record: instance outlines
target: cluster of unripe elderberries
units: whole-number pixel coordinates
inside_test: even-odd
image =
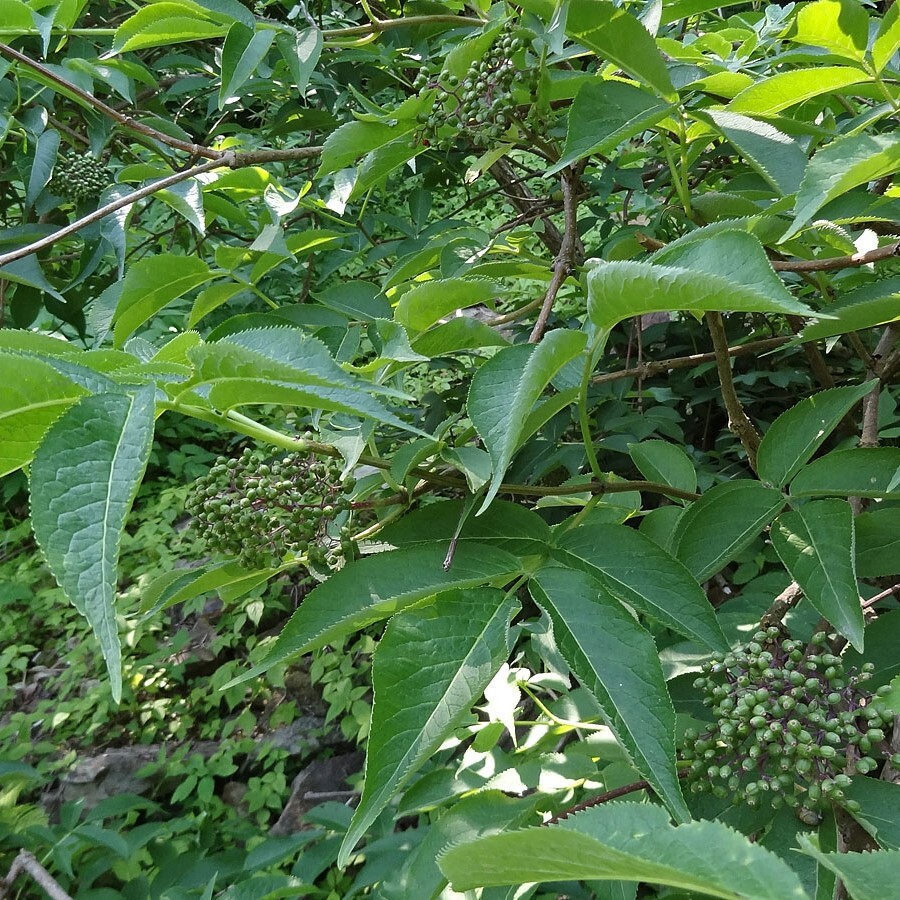
[[[101,162],[92,156],[69,153],[57,160],[53,175],[48,185],[51,192],[65,199],[75,202],[96,199],[111,182],[112,178],[109,169]]]
[[[310,563],[325,565],[329,543],[336,543],[344,552],[350,548],[348,528],[340,528],[339,542],[331,542],[328,536],[330,522],[347,511],[351,504],[344,491],[352,489],[352,480],[340,481],[340,465],[334,461],[321,462],[315,456],[298,453],[270,459],[261,451],[248,448],[237,458],[219,457],[206,475],[194,482],[186,507],[209,545],[223,554],[237,558],[240,565],[250,569],[277,567],[288,554],[303,554]]]
[[[862,672],[846,671],[842,659],[828,649],[835,636],[820,632],[813,636],[809,645],[786,638],[775,626],[756,633],[746,646],[706,664],[693,685],[704,693],[703,701],[716,718],[715,724],[702,734],[690,729],[685,735],[684,759],[691,761],[687,781],[692,791],[711,791],[715,796],[756,807],[764,800],[775,807],[786,805],[796,809],[800,818],[813,824],[826,803],[837,802],[854,812],[856,801],[845,799],[844,789],[850,785],[849,772],[866,774],[878,766],[877,758],[889,753],[886,731],[893,719],[893,712],[872,704],[873,695],[861,686],[870,678],[871,664],[864,664]]]
[[[436,90],[432,113],[420,113],[418,120],[423,129],[423,139],[439,146],[450,147],[459,135],[464,134],[475,146],[486,147],[500,139],[519,117],[519,100],[526,100],[529,110],[538,86],[539,70],[536,65],[525,71],[521,66],[526,45],[526,40],[515,35],[515,22],[509,20],[482,59],[472,61],[463,79],[442,69],[438,74],[423,66],[412,86],[419,92]],[[451,126],[455,132],[441,134],[443,125]],[[527,94],[527,99],[520,96],[521,90]]]

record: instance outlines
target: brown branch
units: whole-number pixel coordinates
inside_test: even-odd
[[[6,876],[0,880],[0,897],[4,897],[20,873],[27,873],[37,884],[51,900],[72,900],[72,898],[29,851],[21,849],[14,859]]]
[[[578,241],[577,218],[577,175],[571,167],[566,167],[561,174],[561,187],[563,196],[565,219],[562,244],[554,263],[553,275],[544,298],[539,315],[529,338],[529,343],[538,343],[543,336],[558,292],[575,265],[576,246]]]
[[[347,37],[365,36],[371,34],[376,34],[403,27],[415,27],[421,25],[444,24],[465,27],[480,27],[484,25],[484,20],[453,15],[436,14],[413,16],[402,18],[377,20],[360,25],[337,29],[324,29],[321,33],[324,40],[338,40]]]
[[[707,312],[705,316],[714,347],[717,368],[723,400],[729,417],[729,429],[738,437],[746,452],[751,466],[756,471],[756,455],[760,442],[760,437],[754,426],[747,416],[737,395],[731,371],[724,320],[720,312]]]
[[[803,594],[802,590],[796,582],[792,582],[782,593],[778,595],[761,618],[760,623],[761,628],[780,625],[789,611],[799,602]]]
[[[868,374],[878,379],[874,387],[863,399],[862,427],[860,441],[860,447],[878,447],[878,407],[883,375],[893,347],[900,335],[900,326],[896,323],[889,323],[886,327],[871,357],[871,366]]]
[[[691,368],[705,362],[713,362],[717,359],[715,352],[710,352],[656,361],[644,362],[637,366],[610,373],[605,373],[595,376],[592,380],[592,384],[604,383],[630,377],[636,377],[644,379],[676,369]],[[757,353],[783,346],[792,340],[787,337],[774,337],[727,348],[727,355],[733,357]]]
[[[865,609],[869,609],[879,602],[895,594],[900,593],[900,582],[890,587],[862,602],[862,607]]]
[[[503,189],[509,202],[521,213],[530,213],[532,206],[538,199],[519,178],[506,159],[500,159],[489,168],[489,172]],[[563,236],[557,227],[548,217],[549,213],[544,209],[542,219],[544,227],[536,236],[552,254],[554,258],[559,256],[563,242]]]

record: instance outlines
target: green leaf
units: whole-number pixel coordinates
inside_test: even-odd
[[[856,519],[856,566],[858,576],[862,578],[877,578],[900,573],[900,508],[877,508],[862,513]]]
[[[697,487],[697,477],[694,465],[684,450],[680,447],[662,440],[651,440],[628,445],[628,450],[637,468],[647,480],[669,485],[685,491],[694,492]]]
[[[836,853],[822,853],[806,835],[799,835],[802,850],[839,877],[854,900],[882,900],[895,894],[897,883],[897,873],[900,869],[900,851],[896,850],[859,853],[846,852]]]
[[[631,880],[659,884],[730,900],[808,900],[795,873],[781,859],[719,822],[698,821],[672,827],[665,810],[650,804],[611,802],[578,813],[556,826],[532,828],[493,835],[447,849],[437,862],[455,890],[461,891],[481,886],[576,880]]]
[[[235,282],[226,281],[212,284],[198,294],[191,309],[187,324],[187,328],[194,328],[201,319],[240,293],[247,290],[246,286]]]
[[[117,28],[112,47],[113,52],[119,53],[185,42],[218,38],[226,34],[227,28],[223,25],[209,20],[203,7],[181,0],[177,2],[158,2],[140,9]]]
[[[413,340],[411,344],[414,351],[430,357],[440,356],[462,350],[475,349],[491,346],[505,347],[510,343],[499,331],[476,319],[465,316],[459,316],[428,330]]]
[[[588,312],[592,322],[602,328],[610,328],[623,319],[651,312],[687,310],[780,312],[786,314],[813,315],[813,311],[793,298],[774,271],[759,241],[747,232],[727,230],[685,243],[679,243],[656,254],[653,262],[598,262],[588,275]]]
[[[802,400],[779,416],[765,434],[758,449],[757,466],[759,477],[764,481],[779,488],[788,483],[810,459],[843,418],[874,386],[875,382],[870,382],[822,391]]]
[[[817,96],[834,93],[844,88],[869,81],[870,77],[861,69],[839,66],[819,66],[809,68],[786,71],[758,81],[738,94],[728,105],[728,110],[749,115],[757,114],[772,115]]]
[[[114,345],[120,348],[135,330],[168,304],[199,285],[211,280],[214,276],[206,263],[198,257],[169,254],[150,255],[133,264],[126,273],[114,320]]]
[[[863,6],[856,0],[817,0],[800,8],[796,20],[796,33],[794,38],[796,42],[824,48],[837,55],[860,62],[864,59],[869,33],[869,18]]]
[[[473,588],[494,582],[502,584],[521,572],[521,564],[517,558],[494,546],[469,542],[458,547],[449,570],[444,568],[448,544],[441,543],[402,549],[370,556],[344,567],[312,591],[287,623],[268,657],[252,670],[229,683],[229,687],[253,678],[280,663],[337,640],[365,626],[389,617],[405,609],[429,604],[437,594],[456,588]]]
[[[0,394],[0,478],[29,463],[50,425],[87,391],[66,377],[49,364],[36,358],[4,352],[0,356],[0,383],[4,386]]]
[[[854,533],[853,514],[849,503],[843,500],[820,500],[807,503],[798,509],[781,514],[771,529],[771,541],[779,557],[810,603],[845,637],[862,653],[864,637],[864,623],[854,563]]]
[[[416,126],[415,119],[402,119],[390,124],[382,122],[356,121],[346,123],[331,133],[325,142],[316,179],[347,167],[369,152],[411,132]]]
[[[278,34],[275,41],[294,79],[293,90],[302,97],[306,92],[309,80],[318,63],[324,43],[321,31],[315,25],[293,34],[289,33]]]
[[[671,550],[698,581],[704,581],[720,570],[752,543],[786,504],[782,492],[766,488],[753,480],[737,480],[719,484],[704,493],[701,498],[690,505],[679,519],[672,540]]]
[[[846,293],[836,302],[823,309],[832,319],[814,320],[797,335],[797,342],[813,341],[832,336],[865,329],[900,319],[900,276],[889,276]]]
[[[849,787],[844,789],[846,799],[859,802],[861,809],[852,815],[878,842],[883,849],[900,850],[900,821],[897,816],[897,811],[900,806],[900,785],[874,777],[856,776]]]
[[[900,8],[892,4],[881,20],[875,40],[872,46],[872,58],[875,70],[878,74],[888,65],[900,46]]]
[[[546,554],[551,540],[550,528],[539,514],[521,505],[505,501],[496,501],[480,516],[468,516],[457,538],[460,543],[472,541],[491,544],[520,557]],[[397,548],[414,546],[451,540],[456,533],[465,507],[465,500],[443,500],[411,512],[398,522],[385,528],[378,536],[379,541]]]
[[[430,607],[395,616],[389,623],[374,655],[372,675],[374,698],[362,796],[338,855],[338,866],[345,866],[352,850],[387,803],[431,757],[476,702],[510,652],[509,621],[519,606],[518,601],[493,588],[443,593]]]
[[[394,311],[395,320],[413,331],[423,331],[450,313],[460,309],[494,300],[506,293],[505,288],[499,283],[485,278],[466,278],[460,277],[425,282],[414,287],[401,297]]]
[[[221,66],[221,85],[218,98],[218,108],[223,109],[228,102],[239,99],[239,90],[254,73],[259,65],[265,58],[275,37],[275,32],[271,29],[251,29],[236,21],[229,29],[223,46]]]
[[[54,129],[47,129],[37,138],[26,194],[26,206],[31,207],[40,193],[50,180],[57,157],[57,153],[60,142],[60,133]]]
[[[597,578],[614,597],[680,634],[696,640],[716,651],[723,650],[727,645],[713,609],[699,585],[684,566],[651,540],[632,528],[619,525],[599,524],[581,526],[563,533],[552,552],[553,558],[571,568],[579,569]]]
[[[665,62],[656,45],[655,41],[640,22],[624,10],[615,8],[611,3],[599,3],[592,0],[573,0],[569,5],[565,28],[568,35],[588,49],[607,60],[612,62],[637,79],[642,81],[668,100],[674,100],[676,96]]]
[[[900,496],[900,449],[888,447],[878,448],[863,448],[835,451],[814,461],[801,470],[791,483],[790,492],[793,497],[855,496],[875,499]]]
[[[794,222],[781,241],[787,240],[799,232],[825,204],[858,186],[896,172],[900,166],[900,135],[894,132],[882,134],[859,134],[839,138],[818,151],[807,166],[794,208]]]
[[[734,146],[749,163],[783,196],[795,193],[799,189],[807,163],[807,156],[796,141],[768,124],[728,110],[711,110],[706,113],[716,127]]]
[[[546,172],[545,177],[554,174],[573,162],[593,154],[604,154],[615,149],[618,145],[643,131],[664,117],[672,109],[671,104],[660,100],[640,88],[619,81],[598,80],[585,83],[578,91],[569,110],[566,143],[560,160]]]
[[[32,463],[30,480],[32,521],[35,537],[54,576],[77,610],[87,618],[98,640],[109,672],[114,701],[121,699],[121,659],[115,612],[118,555],[121,534],[149,457],[154,424],[154,389],[147,387],[130,394],[101,394],[84,397],[52,424]]]
[[[675,763],[675,714],[653,639],[598,581],[582,572],[558,567],[546,567],[539,570],[530,581],[531,595],[551,616],[556,643],[578,681],[596,697],[611,728],[638,770],[650,783],[677,820],[685,821],[691,818],[682,795]]]

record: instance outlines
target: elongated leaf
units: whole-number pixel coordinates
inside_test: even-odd
[[[463,350],[492,346],[506,346],[510,343],[499,331],[476,319],[459,315],[425,332],[411,342],[414,351],[430,357],[440,356]]]
[[[246,286],[238,283],[227,282],[218,282],[209,286],[198,294],[190,312],[187,327],[192,329],[204,317],[240,293],[247,290]]]
[[[415,331],[422,331],[452,312],[460,309],[494,300],[506,292],[501,284],[492,280],[481,278],[466,278],[460,277],[426,282],[414,287],[403,295],[395,308],[394,317],[396,321]]]
[[[131,266],[126,273],[114,320],[114,332],[115,346],[120,348],[136,329],[169,303],[194,288],[212,279],[213,275],[205,261],[196,257],[171,254],[159,254],[142,259]]]
[[[157,3],[151,6],[140,9],[117,29],[113,44],[113,51],[124,52],[185,42],[217,38],[225,35],[226,27],[197,16],[194,12],[184,9],[181,4],[169,3]]]
[[[76,608],[87,618],[98,640],[109,672],[113,696],[117,703],[121,696],[121,658],[114,606],[120,537],[149,457],[154,423],[154,388],[140,388],[133,394],[101,394],[85,397],[67,411],[51,426],[33,461],[31,471],[31,512],[35,537],[56,579]]]
[[[806,835],[800,835],[800,841],[803,851],[812,856],[822,865],[837,875],[845,885],[853,900],[882,900],[895,894],[897,883],[897,873],[900,869],[900,850],[888,850],[860,853],[822,853],[810,840]]]
[[[827,307],[824,311],[835,318],[814,321],[805,328],[797,337],[798,342],[818,340],[822,338],[864,329],[891,322],[900,319],[900,276],[891,276],[861,287],[842,296],[840,300]]]
[[[681,447],[659,440],[651,440],[627,446],[631,457],[641,474],[648,480],[665,484],[690,492],[696,491],[697,486],[697,477],[694,465],[686,453]]]
[[[31,207],[40,193],[50,180],[56,160],[60,141],[60,133],[54,129],[46,129],[38,138],[35,145],[33,161],[29,177],[26,195],[26,205]]]
[[[0,393],[0,477],[28,464],[51,423],[88,391],[45,362],[33,357],[4,352],[0,356],[0,384],[4,385]]]
[[[848,800],[854,800],[860,804],[861,809],[852,815],[876,840],[883,849],[900,850],[900,821],[897,816],[897,810],[900,806],[900,785],[873,777],[856,776],[849,788],[845,789],[845,795]]]
[[[593,0],[573,0],[569,5],[566,21],[566,31],[571,38],[605,59],[613,62],[634,77],[650,86],[666,99],[674,99],[675,91],[665,63],[653,39],[641,23],[623,9],[618,9],[608,3],[598,3]]]
[[[493,475],[479,514],[487,508],[499,489],[508,465],[526,437],[525,424],[534,404],[555,375],[571,360],[583,351],[586,340],[584,333],[567,330],[560,330],[548,333],[539,344],[514,346],[500,351],[479,369],[473,378],[467,404],[469,414],[490,455],[493,466]]]
[[[493,588],[446,592],[427,608],[397,615],[389,623],[373,658],[373,709],[362,796],[338,856],[338,865],[343,867],[356,844],[390,799],[434,753],[478,699],[510,652],[509,623],[519,603]]]
[[[588,310],[591,320],[600,327],[609,328],[626,318],[651,312],[689,310],[781,312],[802,315],[813,315],[812,311],[792,297],[773,270],[758,240],[747,232],[721,231],[699,240],[662,251],[655,258],[660,262],[600,262],[588,273]]]
[[[855,523],[857,544],[856,551],[856,564],[858,576],[864,578],[877,578],[900,573],[900,508],[877,508],[863,513],[858,516]]]
[[[159,191],[154,195],[190,223],[201,235],[205,233],[206,225],[204,207],[204,199],[198,182],[194,178],[174,185],[167,189]]]
[[[852,496],[872,498],[900,497],[900,448],[864,448],[836,451],[814,461],[801,470],[791,483],[790,494],[796,497]]]
[[[870,80],[870,76],[860,69],[840,66],[829,67],[825,66],[791,70],[776,74],[766,79],[759,81],[741,92],[728,105],[728,110],[749,115],[757,114],[772,115],[814,97],[834,92]]]
[[[599,524],[582,526],[563,533],[552,552],[553,559],[571,568],[578,569],[598,578],[613,596],[675,631],[718,651],[725,647],[726,643],[712,607],[698,584],[684,566],[651,540],[633,529],[618,525]]]
[[[594,694],[605,714],[607,722],[641,774],[646,778],[677,820],[686,821],[690,816],[682,795],[675,764],[675,714],[653,639],[598,581],[582,572],[558,567],[546,567],[539,570],[529,583],[532,596],[551,616],[557,646],[581,684]]]
[[[719,111],[711,110],[707,114],[717,128],[738,150],[747,161],[782,195],[792,194],[799,189],[808,158],[797,142],[770,125],[731,111]]]
[[[782,239],[788,239],[799,232],[826,203],[848,192],[853,188],[893,173],[900,169],[900,136],[895,131],[883,134],[859,134],[837,139],[816,153],[808,165],[797,197],[794,212],[794,223]]]
[[[310,78],[319,60],[323,46],[323,38],[320,30],[314,25],[293,35],[285,33],[279,34],[276,38],[277,45],[294,79],[293,87],[301,97],[305,94]]]
[[[874,386],[874,381],[823,391],[801,401],[778,417],[765,434],[758,449],[757,468],[761,479],[776,487],[782,487],[806,464],[843,418]]]
[[[523,557],[547,553],[551,540],[550,528],[539,514],[520,505],[505,501],[495,501],[481,517],[469,515],[457,537],[458,542],[472,541],[491,544],[517,556]],[[398,548],[451,540],[457,531],[465,505],[464,501],[448,500],[432,504],[414,511],[380,533],[378,540]]]
[[[753,541],[776,516],[785,504],[785,497],[778,491],[769,489],[752,480],[738,480],[720,484],[705,492],[701,498],[690,505],[679,519],[672,540],[672,552],[700,582],[719,571]]]
[[[882,18],[877,35],[872,47],[872,59],[876,71],[880,73],[890,61],[900,47],[900,10],[893,3]]]
[[[219,110],[223,108],[230,100],[237,99],[239,90],[254,73],[259,64],[263,61],[275,37],[275,32],[271,29],[251,29],[236,21],[230,28],[225,40],[222,53],[221,74],[221,84],[218,101]]]
[[[337,129],[326,139],[317,178],[330,174],[348,166],[367,153],[412,131],[416,124],[415,119],[407,119],[391,124],[380,122],[355,121],[344,124]]]
[[[863,60],[868,41],[869,29],[868,17],[863,6],[854,0],[817,0],[801,7],[797,15],[795,41],[823,48],[837,55],[856,61]]]
[[[517,558],[494,546],[471,542],[458,547],[451,566],[445,570],[444,563],[448,547],[445,542],[433,545],[402,549],[370,556],[344,567],[311,592],[288,622],[268,657],[252,670],[231,682],[229,686],[254,678],[275,665],[329,643],[365,626],[389,617],[405,609],[430,603],[437,594],[456,588],[471,588],[493,583],[503,583],[521,571],[521,564]]]
[[[622,142],[643,131],[665,116],[672,109],[670,104],[637,87],[618,81],[597,80],[585,83],[576,94],[569,111],[566,142],[561,159],[545,175],[554,174],[573,162],[592,154],[603,154],[614,149]]]
[[[779,517],[771,531],[772,544],[793,579],[798,583],[809,602],[845,637],[862,653],[864,624],[854,563],[855,540],[852,510],[848,502],[841,500],[819,500],[810,502],[793,511],[786,512]]]
[[[796,875],[781,859],[719,822],[698,821],[672,827],[663,808],[647,804],[611,802],[578,813],[556,826],[496,834],[447,849],[437,862],[457,892],[481,886],[551,881],[593,880],[629,880],[656,883],[729,900],[809,900]]]

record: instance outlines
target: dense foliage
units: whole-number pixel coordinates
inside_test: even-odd
[[[625,897],[882,898],[891,895],[900,852],[896,807],[900,767],[897,576],[900,571],[900,415],[895,378],[900,369],[900,135],[900,6],[836,0],[780,5],[689,0],[256,4],[227,1],[0,0],[0,211],[0,470],[16,573],[29,588],[0,594],[20,634],[3,657],[3,678],[23,685],[0,729],[11,762],[3,764],[2,850],[27,849],[76,896],[233,897]],[[296,713],[280,703],[299,678],[323,685],[325,722],[366,747],[366,766],[348,804],[323,803],[291,837],[264,836],[286,796],[297,754],[259,752],[254,741]],[[63,771],[88,737],[97,747],[182,742],[169,809],[132,797],[88,811],[66,803],[48,819],[27,793],[31,779]],[[186,676],[181,647],[164,632],[208,618],[223,614],[209,667]],[[54,697],[24,702],[26,684],[50,660]],[[219,724],[243,742],[187,757]],[[257,778],[244,803],[224,800],[238,767]],[[31,586],[41,589],[41,622],[28,622]],[[73,701],[78,692],[102,699],[102,713]],[[91,658],[98,647],[107,672],[101,686]]]

